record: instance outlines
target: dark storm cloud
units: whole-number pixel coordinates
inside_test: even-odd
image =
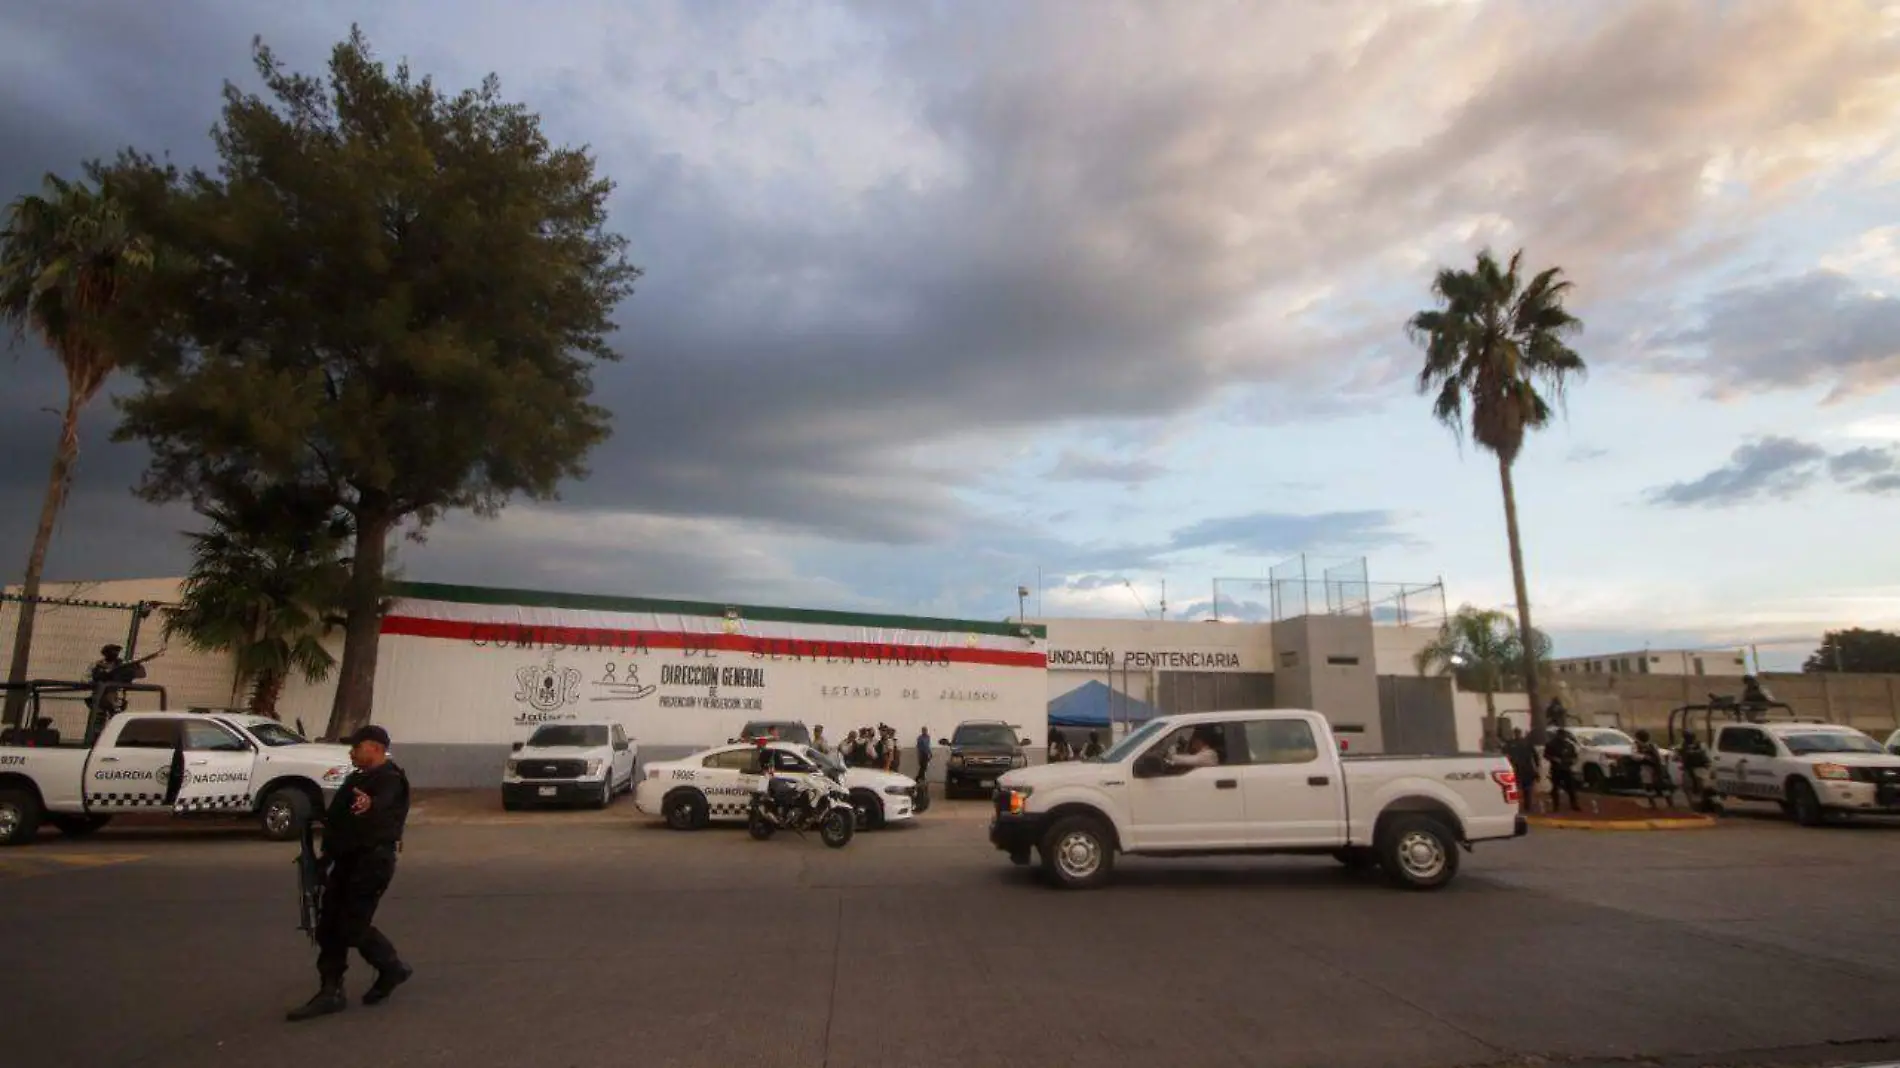
[[[1839,479],[1849,480],[1866,475],[1876,475],[1892,471],[1900,462],[1900,458],[1894,449],[1868,446],[1856,448],[1831,456],[1828,461],[1829,472]]]
[[[472,1],[378,8],[364,26],[383,57],[409,55],[451,89],[498,69],[504,93],[542,112],[556,141],[592,143],[618,184],[613,216],[647,275],[619,315],[625,360],[595,376],[616,431],[562,505],[576,517],[614,511],[734,520],[736,526],[898,546],[940,541],[973,518],[955,492],[972,474],[958,445],[1066,423],[1180,413],[1229,386],[1268,381],[1334,397],[1338,381],[1380,382],[1356,343],[1321,343],[1284,325],[1283,289],[1338,277],[1477,218],[1503,218],[1574,271],[1673,241],[1696,214],[1683,206],[1706,166],[1739,144],[1764,157],[1797,156],[1801,137],[1839,137],[1885,122],[1863,100],[1893,50],[1849,17],[1815,18],[1801,5],[1768,5],[1730,20],[1646,5],[1605,15],[1601,29],[1519,23],[1509,8],[1394,11],[1382,3],[1228,8],[1034,5],[852,5],[848,28],[824,11],[685,5],[566,4],[538,10]],[[297,70],[316,71],[353,14],[341,6],[182,2],[15,4],[0,19],[0,193],[128,143],[204,163],[223,77],[250,88],[247,42],[261,32]],[[948,581],[987,590],[1018,561],[1060,557],[1071,571],[1135,569],[1179,550],[1298,551],[1320,541],[1400,545],[1382,513],[1209,519],[1158,545],[1092,547],[986,525],[987,547],[945,549]],[[123,487],[136,473],[138,454],[104,449],[108,418],[93,418],[81,478]],[[414,557],[450,571],[504,549],[443,539]],[[0,481],[0,511],[16,516],[33,477]],[[903,117],[894,130],[860,122],[873,103]],[[868,578],[921,589],[895,556],[882,576]],[[1512,177],[1527,152],[1556,184]],[[1763,37],[1782,43],[1787,62],[1760,63]],[[9,413],[0,446],[32,443]],[[1339,131],[1397,126],[1361,145]],[[809,37],[848,41],[812,60]],[[685,568],[681,561],[642,556],[640,568]]]
[[[1818,269],[1798,277],[1728,289],[1711,296],[1703,306],[1704,325],[1666,339],[1679,348],[1664,358],[1664,366],[1706,376],[1719,391],[1798,388],[1824,384],[1836,398],[1887,386],[1900,379],[1900,299],[1867,291],[1843,274]],[[1681,347],[1700,349],[1700,355],[1684,355]]]
[[[1652,503],[1675,506],[1723,507],[1763,499],[1783,499],[1795,496],[1820,481],[1824,473],[1854,491],[1881,494],[1900,488],[1900,449],[1889,447],[1859,447],[1832,454],[1818,445],[1782,436],[1770,436],[1737,447],[1726,464],[1697,478],[1652,489],[1648,495]]]
[[[1649,492],[1654,503],[1675,506],[1721,507],[1763,499],[1778,499],[1792,496],[1812,484],[1819,475],[1828,452],[1817,445],[1786,437],[1771,436],[1737,447],[1726,464],[1695,479],[1663,486]]]

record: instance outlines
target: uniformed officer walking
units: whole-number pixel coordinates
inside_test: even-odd
[[[402,962],[390,940],[373,926],[374,913],[393,876],[409,807],[409,784],[403,771],[387,757],[391,738],[382,727],[366,726],[347,739],[356,770],[345,779],[322,818],[322,866],[326,873],[317,931],[320,991],[306,1003],[286,1014],[289,1021],[299,1021],[344,1010],[347,1003],[342,985],[352,947],[376,970],[376,979],[361,999],[366,1006],[380,1003],[412,975],[412,968]]]

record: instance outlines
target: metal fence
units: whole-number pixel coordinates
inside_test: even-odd
[[[34,597],[37,606],[25,680],[85,681],[103,646],[113,643],[124,647],[126,659],[136,658],[141,629],[155,607],[148,603],[120,603],[67,598]],[[28,599],[16,594],[0,593],[0,649],[5,651],[6,659],[0,662],[0,671],[10,666],[18,637],[22,608]],[[6,702],[6,719],[17,715],[17,696],[9,693]]]
[[[1308,615],[1340,615],[1369,616],[1375,624],[1405,626],[1438,626],[1448,615],[1442,580],[1429,583],[1377,582],[1370,580],[1366,557],[1325,558],[1304,554],[1274,565],[1264,578],[1222,577],[1213,580],[1212,617],[1275,623]]]

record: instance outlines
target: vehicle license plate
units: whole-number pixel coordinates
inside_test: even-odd
[[[556,795],[557,791],[556,787],[550,786],[543,786],[538,789],[538,795],[546,797],[551,797]]]
[[[979,781],[980,786],[987,787],[992,787],[996,784],[994,779],[983,779]]]

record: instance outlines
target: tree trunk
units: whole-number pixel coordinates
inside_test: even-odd
[[[30,665],[30,650],[36,622],[37,604],[45,560],[60,512],[64,504],[78,450],[78,424],[81,402],[77,394],[70,390],[52,468],[23,584],[19,617],[7,680],[9,684],[4,711],[4,723],[17,723],[23,711],[27,696],[19,684],[25,682]]]
[[[1485,727],[1485,738],[1481,743],[1481,751],[1490,751],[1486,746],[1494,739],[1501,743],[1502,739],[1498,717],[1495,706],[1494,693],[1487,688],[1484,692],[1486,710]]]
[[[356,525],[354,552],[346,597],[345,639],[327,737],[333,740],[343,738],[370,721],[377,662],[388,535],[394,526],[394,516],[359,509]]]
[[[278,721],[277,705],[285,685],[286,673],[268,670],[261,673],[253,692],[250,710],[252,714]]]
[[[1525,687],[1529,703],[1530,738],[1536,744],[1541,745],[1545,739],[1546,724],[1544,707],[1540,702],[1537,652],[1533,637],[1531,615],[1518,521],[1511,464],[1500,457],[1499,466],[1521,641],[1524,659],[1523,670]]]

